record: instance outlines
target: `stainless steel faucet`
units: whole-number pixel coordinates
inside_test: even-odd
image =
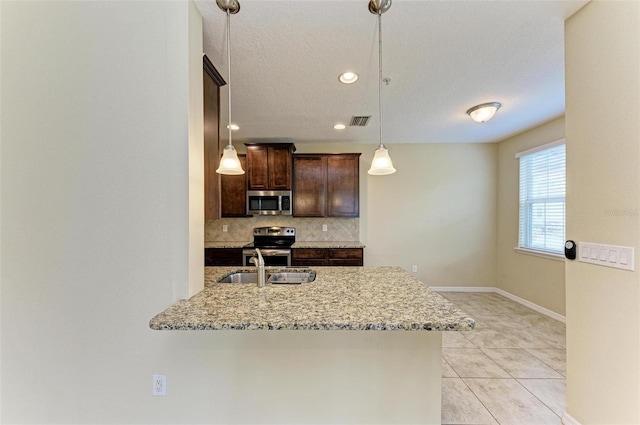
[[[264,260],[259,248],[255,248],[256,253],[258,257],[251,257],[250,262],[256,265],[257,277],[258,282],[257,283],[257,287],[261,288],[265,287],[266,283],[265,265]]]

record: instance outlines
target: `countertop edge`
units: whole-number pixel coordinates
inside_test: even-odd
[[[337,249],[344,248],[348,249],[353,248],[357,249],[366,247],[362,242],[358,241],[297,241],[290,247],[294,249],[317,248],[335,248]],[[222,249],[227,248],[231,249],[238,248],[242,248],[252,242],[250,241],[205,241],[204,246],[205,249],[210,248],[218,248]]]
[[[475,319],[469,318],[464,327],[461,323],[454,325],[437,325],[415,324],[406,325],[382,324],[346,324],[342,325],[317,323],[309,324],[273,324],[269,323],[259,324],[246,323],[238,324],[229,323],[225,324],[213,323],[185,324],[178,324],[170,325],[162,324],[158,325],[153,323],[153,318],[148,325],[153,330],[206,330],[237,331],[266,330],[270,331],[277,330],[309,330],[320,331],[324,330],[331,331],[339,330],[346,331],[448,331],[472,331],[475,324]]]

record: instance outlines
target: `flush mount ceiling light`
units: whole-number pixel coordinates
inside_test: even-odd
[[[343,130],[347,127],[343,124],[335,124],[333,128],[337,130]]]
[[[236,151],[232,143],[232,130],[238,125],[232,124],[231,109],[231,63],[230,40],[230,15],[238,13],[240,9],[240,3],[236,0],[216,0],[218,7],[222,10],[226,12],[227,18],[227,44],[228,86],[228,144],[224,149],[222,159],[221,157],[219,168],[215,171],[220,174],[231,175],[236,175],[245,174],[242,168]]]
[[[375,151],[371,166],[367,173],[371,175],[387,175],[395,173],[396,169],[394,168],[387,149],[383,143],[383,116],[382,87],[383,78],[382,73],[382,14],[386,12],[391,6],[392,0],[370,0],[368,8],[370,12],[378,16],[378,30],[379,52],[379,70],[378,89],[379,111],[379,146]]]
[[[229,124],[231,125],[227,125],[227,128],[232,130],[235,131],[239,130],[239,126],[236,124]]]
[[[494,116],[497,111],[501,106],[501,103],[497,102],[491,102],[477,105],[469,109],[466,113],[476,122],[483,123],[489,120]]]
[[[356,82],[358,79],[358,74],[355,73],[350,71],[348,71],[339,75],[339,81],[342,83],[346,84],[350,84]]]

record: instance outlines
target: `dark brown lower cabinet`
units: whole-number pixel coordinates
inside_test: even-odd
[[[363,248],[294,248],[292,251],[292,266],[363,266]]]
[[[242,248],[205,248],[205,266],[242,266]]]
[[[349,249],[328,249],[328,266],[363,266],[363,249],[359,248],[351,248]]]
[[[323,266],[328,264],[327,259],[327,249],[315,248],[303,248],[299,249],[295,248],[296,249],[292,249],[292,259],[291,257],[292,266]]]

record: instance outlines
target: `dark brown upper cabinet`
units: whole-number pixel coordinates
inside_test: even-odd
[[[293,156],[293,179],[294,183],[293,192],[293,215],[300,217],[359,217],[359,153],[355,154],[301,154]]]
[[[215,68],[206,55],[203,58],[203,107],[204,141],[204,190],[205,220],[212,220],[220,218],[220,178],[216,171],[219,161],[219,123],[220,101],[219,88],[227,83],[224,80]]]
[[[301,217],[322,217],[326,216],[326,198],[327,176],[327,157],[323,155],[295,155],[293,159],[293,179],[294,183],[293,192],[293,215]]]
[[[250,190],[288,190],[292,189],[292,155],[295,150],[294,144],[290,143],[282,143],[264,144],[245,144],[246,148],[247,162],[247,188]]]
[[[360,154],[344,154],[342,155],[329,155],[327,158],[327,217],[359,217],[359,158]]]
[[[247,188],[246,177],[247,175],[245,171],[245,174],[239,175],[221,175],[220,179],[221,185],[220,191],[221,193],[221,217],[246,217],[246,192]],[[246,171],[246,156],[239,153],[238,157],[242,167]]]

